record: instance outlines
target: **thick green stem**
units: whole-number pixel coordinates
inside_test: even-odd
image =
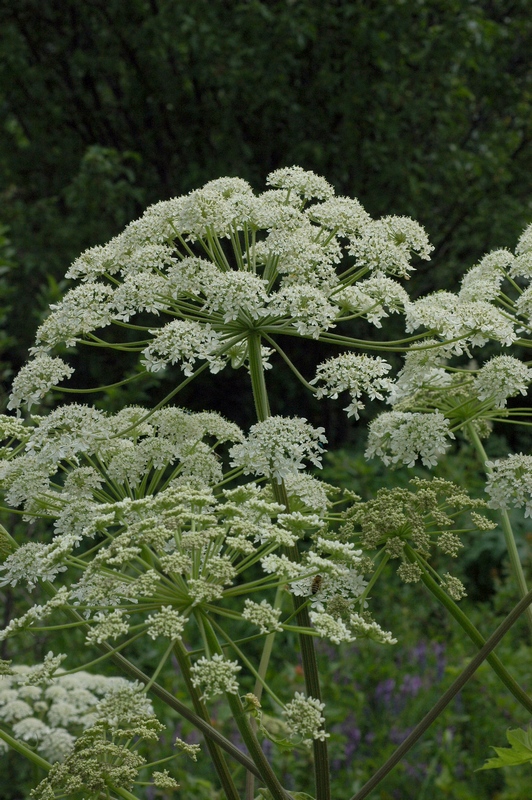
[[[254,401],[258,420],[263,421],[271,415],[262,362],[261,349],[261,338],[259,333],[254,333],[248,335],[248,360]]]
[[[423,569],[421,580],[428,589],[460,625],[474,643],[480,648],[485,645],[486,640],[465,614],[428,573],[422,560],[416,556],[415,551],[407,544],[404,549],[405,554],[412,563],[418,563]],[[502,682],[517,700],[528,712],[532,714],[532,700],[507,671],[503,664],[495,653],[491,653],[486,659]]]
[[[507,511],[503,509],[499,511],[501,524],[509,557],[511,569],[518,588],[520,596],[523,597],[528,593],[528,588],[516,544],[510,520]],[[487,476],[494,472],[488,465],[489,460],[480,439],[472,423],[467,425],[467,430],[481,460]],[[528,607],[526,611],[526,618],[532,634],[532,608]]]
[[[372,777],[350,800],[364,800],[373,790],[400,761],[403,757],[414,745],[446,707],[461,690],[479,667],[487,658],[506,633],[529,606],[532,602],[532,590],[520,601],[496,630],[477,654],[444,694],[387,761]]]
[[[258,669],[258,676],[255,683],[254,689],[254,693],[260,703],[262,695],[263,686],[272,652],[276,634],[274,631],[266,636]],[[246,800],[253,800],[254,796],[254,788],[255,780],[253,775],[248,772],[246,776]],[[284,588],[280,585],[277,589],[275,599],[273,606],[277,609],[281,607]],[[256,721],[252,718],[250,722],[253,730],[256,731]]]
[[[21,742],[0,728],[0,740],[4,741],[7,745],[33,763],[39,768],[47,772],[50,770],[52,765],[47,761],[22,742]]]
[[[260,350],[261,345],[259,334],[253,334],[248,337],[248,355],[253,393],[258,419],[263,422],[270,414],[269,405]],[[321,689],[316,654],[312,637],[300,634],[299,638],[307,695],[321,702]],[[326,741],[314,740],[313,748],[314,752],[314,763],[316,790],[316,800],[331,800],[328,750]],[[293,596],[294,607],[297,613],[297,621],[300,626],[307,628],[311,627],[308,607],[305,598]],[[284,483],[273,481],[272,488],[276,501],[284,506],[289,513],[289,502]],[[285,549],[286,555],[296,563],[300,561],[299,549],[295,545]]]
[[[201,699],[197,690],[192,683],[189,660],[188,655],[182,643],[178,639],[174,646],[174,653],[178,661],[187,689],[187,691],[192,701],[196,714],[208,722],[210,722],[210,720],[206,706]],[[206,736],[205,740],[210,756],[228,800],[239,800],[239,795],[234,783],[222,752],[216,743]]]
[[[227,692],[226,695],[235,721],[246,746],[274,800],[287,800],[291,797],[284,789],[277,778],[264,754],[254,731],[251,726],[248,714],[244,710],[240,698],[237,694]],[[209,651],[223,656],[223,651],[209,620],[204,615],[203,620],[203,627]]]

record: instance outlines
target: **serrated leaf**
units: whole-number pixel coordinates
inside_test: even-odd
[[[478,771],[498,768],[510,766],[515,766],[527,763],[532,763],[532,729],[525,730],[521,729],[509,729],[506,735],[511,748],[501,748],[493,747],[492,749],[497,753],[497,757],[489,759],[486,762]]]

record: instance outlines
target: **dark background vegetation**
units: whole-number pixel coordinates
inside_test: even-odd
[[[492,247],[511,247],[532,216],[532,17],[530,0],[352,0],[241,0],[0,0],[0,371],[5,387],[0,406],[5,407],[8,384],[27,356],[38,323],[68,285],[63,276],[71,261],[85,248],[107,241],[152,203],[187,192],[221,175],[243,176],[259,191],[269,170],[295,163],[325,176],[339,193],[357,197],[372,215],[406,214],[424,224],[435,247],[432,261],[421,265],[407,287],[414,296],[438,288],[454,288],[461,274]],[[448,681],[471,651],[449,621],[413,590],[392,586],[386,618],[380,620],[402,640],[396,655],[363,649],[324,660],[324,680],[338,690],[338,722],[332,730],[338,768],[353,763],[350,790],[360,785],[428,706],[445,671]],[[488,744],[504,746],[504,729],[525,723],[489,673],[461,698],[375,798],[434,797],[523,800],[527,777],[473,772],[489,754]],[[460,567],[472,600],[469,611],[487,634],[513,601],[513,590],[505,594],[503,552],[499,532],[470,548]],[[245,375],[221,374],[215,397],[208,382],[194,385],[181,402],[191,407],[214,407],[244,425],[252,421],[252,407],[244,392]],[[368,495],[389,480],[389,473],[343,451],[331,456],[326,476]],[[281,412],[317,415],[286,375],[277,378],[267,376]],[[154,379],[129,394],[123,390],[104,399],[109,409],[130,401],[147,404],[167,390]],[[108,383],[114,361],[88,358],[76,364],[81,385]],[[333,446],[346,441],[344,414],[331,404],[320,410]],[[465,449],[450,477],[482,483],[473,456]],[[531,652],[516,635],[506,652],[518,672]],[[309,348],[293,351],[303,372],[310,375]],[[351,723],[340,714],[348,684],[354,716]],[[9,778],[9,798],[20,798],[19,790]],[[525,528],[518,531],[523,548],[530,537]],[[11,593],[2,597],[7,621]],[[188,786],[188,797],[208,797]],[[346,796],[345,786],[336,786],[337,796]],[[390,731],[390,708],[397,717]]]
[[[0,221],[3,233],[0,243],[4,377],[21,366],[40,318],[65,287],[62,277],[73,258],[86,248],[106,241],[151,203],[184,193],[222,175],[242,176],[260,191],[269,170],[295,163],[328,177],[339,193],[358,197],[372,215],[407,214],[424,223],[435,246],[433,261],[423,265],[408,287],[414,294],[449,286],[489,248],[513,245],[525,224],[532,220],[532,18],[529,1],[404,0],[386,1],[281,0],[229,2],[214,0],[0,0]]]

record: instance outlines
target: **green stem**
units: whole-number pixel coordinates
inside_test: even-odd
[[[413,563],[418,563],[423,570],[421,580],[427,588],[455,619],[460,625],[469,637],[479,648],[485,645],[486,640],[465,614],[429,574],[426,569],[424,561],[417,555],[410,545],[406,544],[404,552],[408,559]],[[517,700],[528,712],[532,714],[532,700],[507,671],[504,665],[495,653],[491,653],[486,659],[502,682]]]
[[[516,544],[509,516],[506,510],[502,509],[500,513],[501,526],[503,531],[510,562],[512,572],[517,585],[521,597],[527,596],[528,588]],[[483,464],[487,476],[491,475],[493,471],[488,465],[489,460],[479,437],[472,424],[467,424],[467,430],[469,435]],[[532,634],[532,608],[527,608],[526,612],[526,616],[530,631]]]
[[[251,381],[256,410],[260,422],[270,416],[270,411],[260,351],[260,335],[254,334],[248,336],[248,353]],[[316,654],[312,637],[300,634],[299,638],[307,695],[321,702],[321,689]],[[313,746],[316,793],[316,800],[331,800],[328,750],[326,741],[314,740]],[[308,606],[305,598],[293,596],[298,625],[305,628],[311,628]],[[273,480],[272,489],[276,501],[284,506],[289,514],[289,502],[284,483],[279,484]],[[287,556],[296,563],[300,562],[299,548],[295,545],[284,550]]]
[[[248,714],[244,711],[239,695],[226,692],[226,696],[235,721],[246,746],[274,800],[287,800],[290,796],[284,789],[277,778],[263,752],[255,733],[252,728]],[[209,620],[203,616],[204,631],[209,649],[212,653],[224,654]]]
[[[480,650],[449,688],[387,761],[357,793],[350,798],[350,800],[364,800],[372,791],[401,760],[460,691],[474,674],[479,667],[487,658],[507,632],[532,602],[532,590],[519,602],[496,630],[489,638]]]
[[[152,675],[149,681],[145,686],[143,691],[146,693],[149,691],[155,682],[162,668],[166,662],[171,653],[173,649],[173,642],[171,642],[160,661],[156,669]]]
[[[174,652],[178,661],[187,689],[187,691],[192,701],[196,714],[208,722],[210,721],[207,709],[196,688],[192,683],[189,660],[188,655],[182,643],[178,639],[174,646]],[[239,795],[227,766],[224,756],[217,744],[209,738],[205,739],[210,756],[219,778],[226,796],[227,800],[239,800]]]
[[[255,406],[258,420],[263,421],[271,415],[266,386],[261,354],[261,338],[259,333],[251,333],[248,337],[248,358],[250,375]]]
[[[7,745],[40,768],[47,772],[51,769],[51,764],[36,753],[26,745],[16,739],[0,728],[0,739],[4,741]]]
[[[264,644],[258,669],[258,674],[254,688],[254,693],[258,700],[260,702],[267,672],[272,652],[276,634],[275,631],[267,635]],[[246,800],[253,800],[255,793],[255,780],[253,775],[249,771],[246,775]],[[278,585],[273,606],[276,609],[281,608],[284,589]],[[250,720],[253,730],[256,730],[256,721],[253,719]]]

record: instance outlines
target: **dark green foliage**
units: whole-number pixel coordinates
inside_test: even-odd
[[[289,0],[226,2],[170,0],[64,0],[1,0],[2,41],[0,45],[2,221],[10,226],[18,268],[11,281],[24,300],[15,304],[9,324],[22,348],[10,353],[19,365],[38,317],[52,297],[41,289],[50,273],[59,281],[72,258],[84,248],[107,240],[151,202],[188,191],[219,175],[238,175],[261,187],[267,171],[295,162],[326,176],[341,193],[358,196],[371,214],[409,214],[425,224],[436,246],[434,266],[416,279],[416,291],[444,285],[491,247],[512,245],[531,215],[531,66],[532,20],[527,0],[485,2],[443,1],[388,2]]]

